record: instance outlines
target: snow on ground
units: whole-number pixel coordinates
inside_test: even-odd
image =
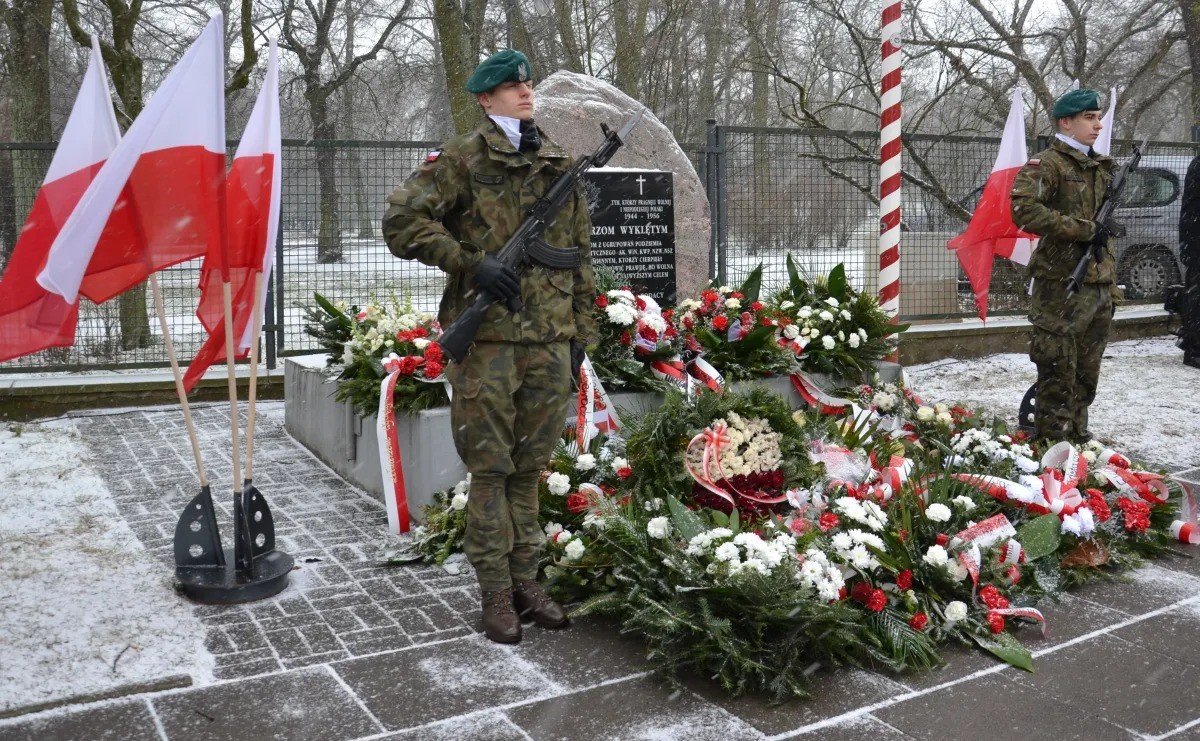
[[[147,682],[179,674],[191,675],[195,683],[211,681],[213,659],[203,645],[205,630],[185,602],[172,592],[170,571],[147,553],[120,515],[105,484],[88,465],[89,454],[70,422],[0,428],[0,626],[0,711],[113,689],[117,685]]]
[[[1200,466],[1200,397],[1196,390],[1200,383],[1200,370],[1183,365],[1181,351],[1175,347],[1174,338],[1166,336],[1110,343],[1104,357],[1097,397],[1091,408],[1089,422],[1094,436],[1137,459],[1174,469]],[[1023,396],[1036,379],[1036,368],[1025,354],[999,354],[967,360],[948,359],[905,369],[910,383],[917,393],[933,400],[954,400],[984,407],[1014,423]]]

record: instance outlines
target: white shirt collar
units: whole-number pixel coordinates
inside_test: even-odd
[[[493,120],[501,129],[505,134],[515,149],[520,150],[521,133],[520,128],[521,120],[517,118],[499,115],[489,114],[489,118]]]
[[[1056,133],[1056,138],[1082,153],[1086,156],[1090,156],[1091,148],[1083,144],[1071,137],[1061,133]]]

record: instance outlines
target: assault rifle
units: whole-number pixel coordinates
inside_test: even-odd
[[[551,247],[541,237],[558,212],[574,192],[579,179],[588,168],[604,166],[625,141],[644,113],[644,109],[634,114],[618,131],[612,131],[604,122],[600,125],[606,139],[592,155],[578,159],[572,168],[555,180],[546,193],[532,205],[524,219],[495,257],[511,269],[518,272],[531,261],[553,269],[570,269],[579,266],[581,257],[578,248],[571,250]],[[496,298],[484,290],[467,309],[454,320],[441,336],[439,344],[448,356],[457,362],[462,361],[479,330],[486,312]],[[507,303],[512,312],[522,311],[525,307],[518,296]]]
[[[1120,202],[1121,196],[1128,182],[1129,175],[1137,169],[1148,139],[1144,139],[1140,146],[1135,144],[1133,155],[1118,171],[1106,189],[1105,199],[1096,214],[1094,220],[1097,224],[1103,224],[1115,238],[1125,236],[1125,228],[1113,219],[1113,215]],[[1099,262],[1103,257],[1106,241],[1101,239],[1090,242],[1087,246],[1084,253],[1067,282],[1067,291],[1072,294],[1078,293],[1092,262]]]

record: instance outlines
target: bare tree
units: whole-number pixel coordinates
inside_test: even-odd
[[[464,87],[480,55],[484,20],[488,0],[433,0],[433,16],[440,49],[451,113],[456,133],[462,134],[474,127],[480,118],[479,108],[474,97]]]
[[[287,0],[283,13],[283,47],[295,54],[301,66],[304,91],[314,139],[327,140],[336,138],[336,119],[330,109],[331,97],[351,79],[362,65],[376,58],[393,32],[409,14],[413,0],[406,0],[393,12],[388,13],[375,41],[366,52],[352,55],[342,64],[333,31],[340,13],[339,0],[325,0],[304,3],[303,9],[298,8],[296,0]],[[340,201],[336,173],[336,149],[324,146],[316,149],[316,161],[320,193],[320,222],[317,247],[317,260],[324,263],[341,261],[342,256],[340,225]],[[328,69],[335,64],[337,68],[330,74]]]

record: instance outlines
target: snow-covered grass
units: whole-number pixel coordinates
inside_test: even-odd
[[[145,551],[116,508],[109,490],[88,464],[89,454],[70,422],[0,428],[0,672],[0,712],[183,674],[197,683],[211,681],[213,659],[203,645],[205,630],[186,603],[172,592],[170,570]]]
[[[1090,408],[1089,423],[1093,435],[1116,449],[1141,460],[1174,469],[1200,466],[1200,395],[1195,391],[1200,383],[1200,370],[1182,365],[1182,352],[1176,348],[1172,337],[1157,337],[1111,343],[1105,352],[1096,400]],[[999,354],[975,359],[948,359],[905,369],[910,383],[919,394],[931,399],[955,400],[982,406],[1015,422],[1022,397],[1036,380],[1036,368],[1025,354]]]

